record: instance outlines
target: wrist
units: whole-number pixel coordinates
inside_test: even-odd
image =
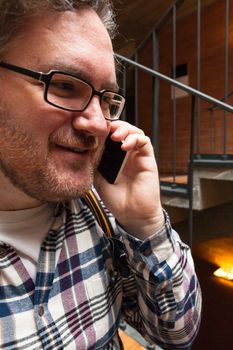
[[[132,222],[127,222],[123,223],[119,222],[120,226],[127,232],[138,239],[139,239],[143,241],[160,230],[163,226],[165,222],[165,219],[164,214],[162,208],[160,209],[156,215],[152,218],[146,218],[136,219]]]

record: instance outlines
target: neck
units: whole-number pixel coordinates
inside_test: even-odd
[[[39,206],[43,203],[25,194],[24,192],[17,188],[0,172],[0,191],[1,195],[0,202],[0,210],[3,211],[21,210],[26,209],[34,208]]]

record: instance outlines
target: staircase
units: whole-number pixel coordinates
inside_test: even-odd
[[[189,1],[181,0],[175,0],[151,31],[135,50],[131,58],[116,54],[119,67],[121,85],[126,93],[127,107],[123,118],[143,129],[147,135],[151,137],[154,148],[160,174],[162,202],[166,209],[186,211],[185,215],[177,215],[181,220],[188,216],[190,223],[189,244],[192,240],[192,229],[193,211],[201,211],[233,200],[233,96],[232,92],[233,80],[233,73],[229,63],[229,58],[233,53],[233,47],[230,43],[229,38],[233,33],[233,21],[229,14],[233,9],[233,3],[229,4],[229,0],[221,1],[205,2],[197,1],[192,12],[185,16],[181,8]],[[220,60],[220,53],[222,62],[217,75],[210,69],[217,66],[216,59]],[[207,43],[217,36],[221,31],[222,35],[215,43]],[[195,29],[190,28],[190,22],[194,25]],[[215,24],[217,20],[218,24],[217,33]],[[208,29],[202,31],[206,24]]]
[[[224,263],[226,256],[226,245],[228,245],[230,258],[232,264],[232,224],[233,190],[233,73],[232,65],[233,53],[232,39],[233,35],[233,17],[229,15],[233,10],[233,2],[228,0],[204,1],[192,1],[192,11],[187,0],[170,0],[171,5],[131,55],[132,48],[120,52],[130,52],[129,57],[116,54],[119,65],[117,71],[121,72],[120,81],[127,99],[127,108],[123,118],[143,129],[147,135],[151,137],[158,165],[160,177],[162,204],[168,211],[175,227],[181,236],[193,249],[197,269],[203,291],[205,307],[203,317],[202,330],[193,349],[198,350],[215,349],[232,349],[232,338],[228,325],[232,316],[231,308],[232,302],[232,285],[221,284],[212,277],[213,262],[220,267],[220,258]],[[126,327],[126,333],[139,342],[142,347],[149,349],[150,344],[146,344]],[[189,12],[182,11],[182,5],[189,7]],[[126,349],[135,349],[130,344],[126,341]],[[203,262],[209,257],[208,264]],[[201,250],[201,253],[196,251],[197,247]],[[220,328],[226,331],[218,332]],[[210,329],[212,336],[208,337]]]
[[[198,211],[229,202],[233,200],[233,156],[224,157],[224,159],[217,157],[211,157],[202,155],[194,158],[193,167],[193,185],[192,189],[193,193],[193,209]],[[164,182],[162,179],[161,184],[162,200],[163,206],[189,209],[189,200],[188,185],[170,182]]]

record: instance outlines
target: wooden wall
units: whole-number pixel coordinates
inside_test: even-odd
[[[225,2],[220,0],[202,9],[201,14],[201,80],[200,87],[202,91],[216,98],[221,99],[224,95],[224,74],[225,28]],[[196,33],[197,25],[196,11],[182,18],[177,21],[177,44],[176,65],[187,63],[189,86],[197,88],[197,70],[196,66],[197,60],[197,35]],[[171,90],[171,86],[165,82],[160,81],[159,110],[159,140],[160,168],[162,173],[170,173],[174,146],[173,139],[173,124]],[[200,153],[210,153],[219,154],[223,153],[223,145],[224,141],[223,134],[223,111],[217,110],[212,113],[207,109],[211,106],[205,102],[201,102]],[[176,99],[176,111],[177,115],[176,124],[177,162],[177,171],[182,174],[187,172],[187,162],[189,154],[190,125],[191,105],[191,99],[189,96]],[[151,119],[152,97],[151,95],[152,79],[148,74],[139,72],[139,124],[146,132],[150,137],[152,128]],[[172,24],[167,24],[159,33],[159,72],[171,76],[172,68]],[[230,8],[229,19],[230,23],[229,34],[229,58],[228,91],[233,91],[233,2],[230,2]],[[233,154],[233,116],[227,113],[227,153]],[[149,67],[152,67],[152,47],[149,41],[139,56],[139,62]],[[228,103],[233,103],[233,95],[229,98]]]

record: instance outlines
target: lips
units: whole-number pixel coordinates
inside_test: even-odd
[[[93,149],[80,147],[71,146],[61,145],[56,144],[56,148],[57,147],[64,150],[65,151],[81,154],[88,153],[86,152],[93,151]]]

